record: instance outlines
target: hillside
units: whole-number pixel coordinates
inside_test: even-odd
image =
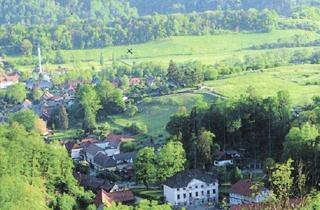
[[[204,83],[208,86],[211,87],[214,91],[229,97],[240,97],[241,94],[245,94],[246,90],[250,86],[255,88],[257,95],[265,97],[274,95],[278,91],[284,90],[289,92],[292,99],[293,104],[298,105],[303,105],[311,102],[311,99],[315,96],[319,95],[320,91],[320,65],[298,65],[296,66],[281,67],[257,72],[247,73],[232,76],[229,78],[215,81],[211,81]]]
[[[89,70],[92,66],[99,70],[99,60],[102,53],[106,65],[110,65],[113,57],[116,59],[129,64],[147,62],[156,62],[167,67],[168,62],[172,59],[177,62],[182,62],[194,60],[200,61],[207,64],[214,64],[218,61],[232,57],[243,56],[249,54],[259,54],[266,50],[248,50],[252,46],[270,42],[272,43],[280,39],[288,39],[294,35],[307,36],[311,39],[316,39],[320,38],[319,34],[301,30],[276,30],[269,33],[234,33],[217,35],[199,36],[179,36],[146,43],[144,44],[108,47],[103,49],[77,50],[65,50],[61,51],[66,64],[54,64],[50,63],[43,65],[47,70],[51,70],[55,69],[59,66],[78,69],[83,68]],[[32,59],[30,57],[14,56],[7,59],[20,70],[25,71],[30,71],[37,62],[35,55]],[[129,56],[127,53],[127,48],[133,48],[134,54]],[[278,49],[274,49],[270,51],[278,51]]]

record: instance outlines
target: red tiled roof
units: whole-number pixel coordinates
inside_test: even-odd
[[[248,180],[239,180],[237,183],[233,184],[231,188],[231,192],[237,194],[245,196],[249,196],[250,197],[255,193],[261,190],[262,189],[257,190],[253,190],[252,187],[255,184],[252,181]]]
[[[19,75],[16,73],[9,75],[0,76],[0,82],[18,82],[19,80]]]
[[[112,204],[112,203],[127,202],[134,201],[134,193],[133,195],[132,191],[126,190],[128,191],[119,191],[108,193],[102,189],[96,195],[95,203],[98,208],[101,204],[104,204],[108,206]]]
[[[141,82],[141,78],[137,77],[134,77],[130,79],[130,85],[134,86],[140,84]]]
[[[106,140],[111,142],[118,141],[123,141],[124,139],[128,139],[131,137],[127,135],[119,135],[111,133],[112,134],[109,134],[106,138]]]
[[[95,143],[98,141],[94,138],[84,138],[86,139],[82,139],[81,142],[82,143],[87,143],[87,142],[91,143]]]

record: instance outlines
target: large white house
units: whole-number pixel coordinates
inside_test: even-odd
[[[238,182],[233,185],[232,185],[229,196],[230,201],[230,205],[247,204],[251,204],[258,203],[262,202],[268,198],[270,194],[270,191],[262,186],[255,186],[253,182],[249,180],[239,180]]]
[[[214,176],[202,171],[198,170],[190,170],[188,171],[180,172],[175,175],[167,180],[164,185],[164,194],[165,200],[169,203],[174,206],[184,206],[202,204],[212,203],[218,201],[218,180]]]

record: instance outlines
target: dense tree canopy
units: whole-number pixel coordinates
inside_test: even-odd
[[[39,210],[52,208],[55,209],[63,209],[64,205],[61,199],[68,198],[70,204],[69,209],[74,208],[78,209],[85,208],[85,206],[79,206],[79,201],[84,205],[92,197],[91,193],[86,193],[78,186],[76,181],[73,176],[72,171],[73,164],[65,149],[58,144],[45,144],[42,138],[34,132],[30,133],[25,130],[24,127],[14,122],[12,125],[0,125],[0,152],[1,156],[0,165],[0,209],[34,209]]]

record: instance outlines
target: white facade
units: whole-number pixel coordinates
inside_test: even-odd
[[[4,82],[0,82],[0,89],[4,89],[8,87],[17,83],[19,82],[16,81],[2,81]]]
[[[219,161],[217,160],[215,161],[214,162],[214,166],[220,167],[224,166],[233,165],[234,161],[233,163],[233,160],[223,160]]]
[[[254,197],[255,196],[249,197],[251,196],[246,196],[234,193],[230,193],[229,197],[230,203],[230,205],[249,204],[256,203],[260,203],[267,199],[269,197],[270,193],[270,191],[266,189],[264,189],[258,194]]]
[[[210,202],[214,202],[218,201],[218,182],[212,183],[206,183],[202,181],[195,179],[193,179],[193,180],[189,182],[187,186],[180,188],[172,188],[168,186],[164,185],[164,195],[167,202],[174,206],[185,206],[197,204],[204,204]]]
[[[110,157],[112,156],[120,153],[120,143],[117,148],[114,148],[110,147],[109,142],[103,142],[101,143],[96,143],[96,147],[97,146],[103,149],[106,155],[108,155]]]
[[[75,160],[80,160],[81,158],[81,157],[80,153],[83,148],[79,148],[75,149],[72,149],[71,152],[71,158]]]

